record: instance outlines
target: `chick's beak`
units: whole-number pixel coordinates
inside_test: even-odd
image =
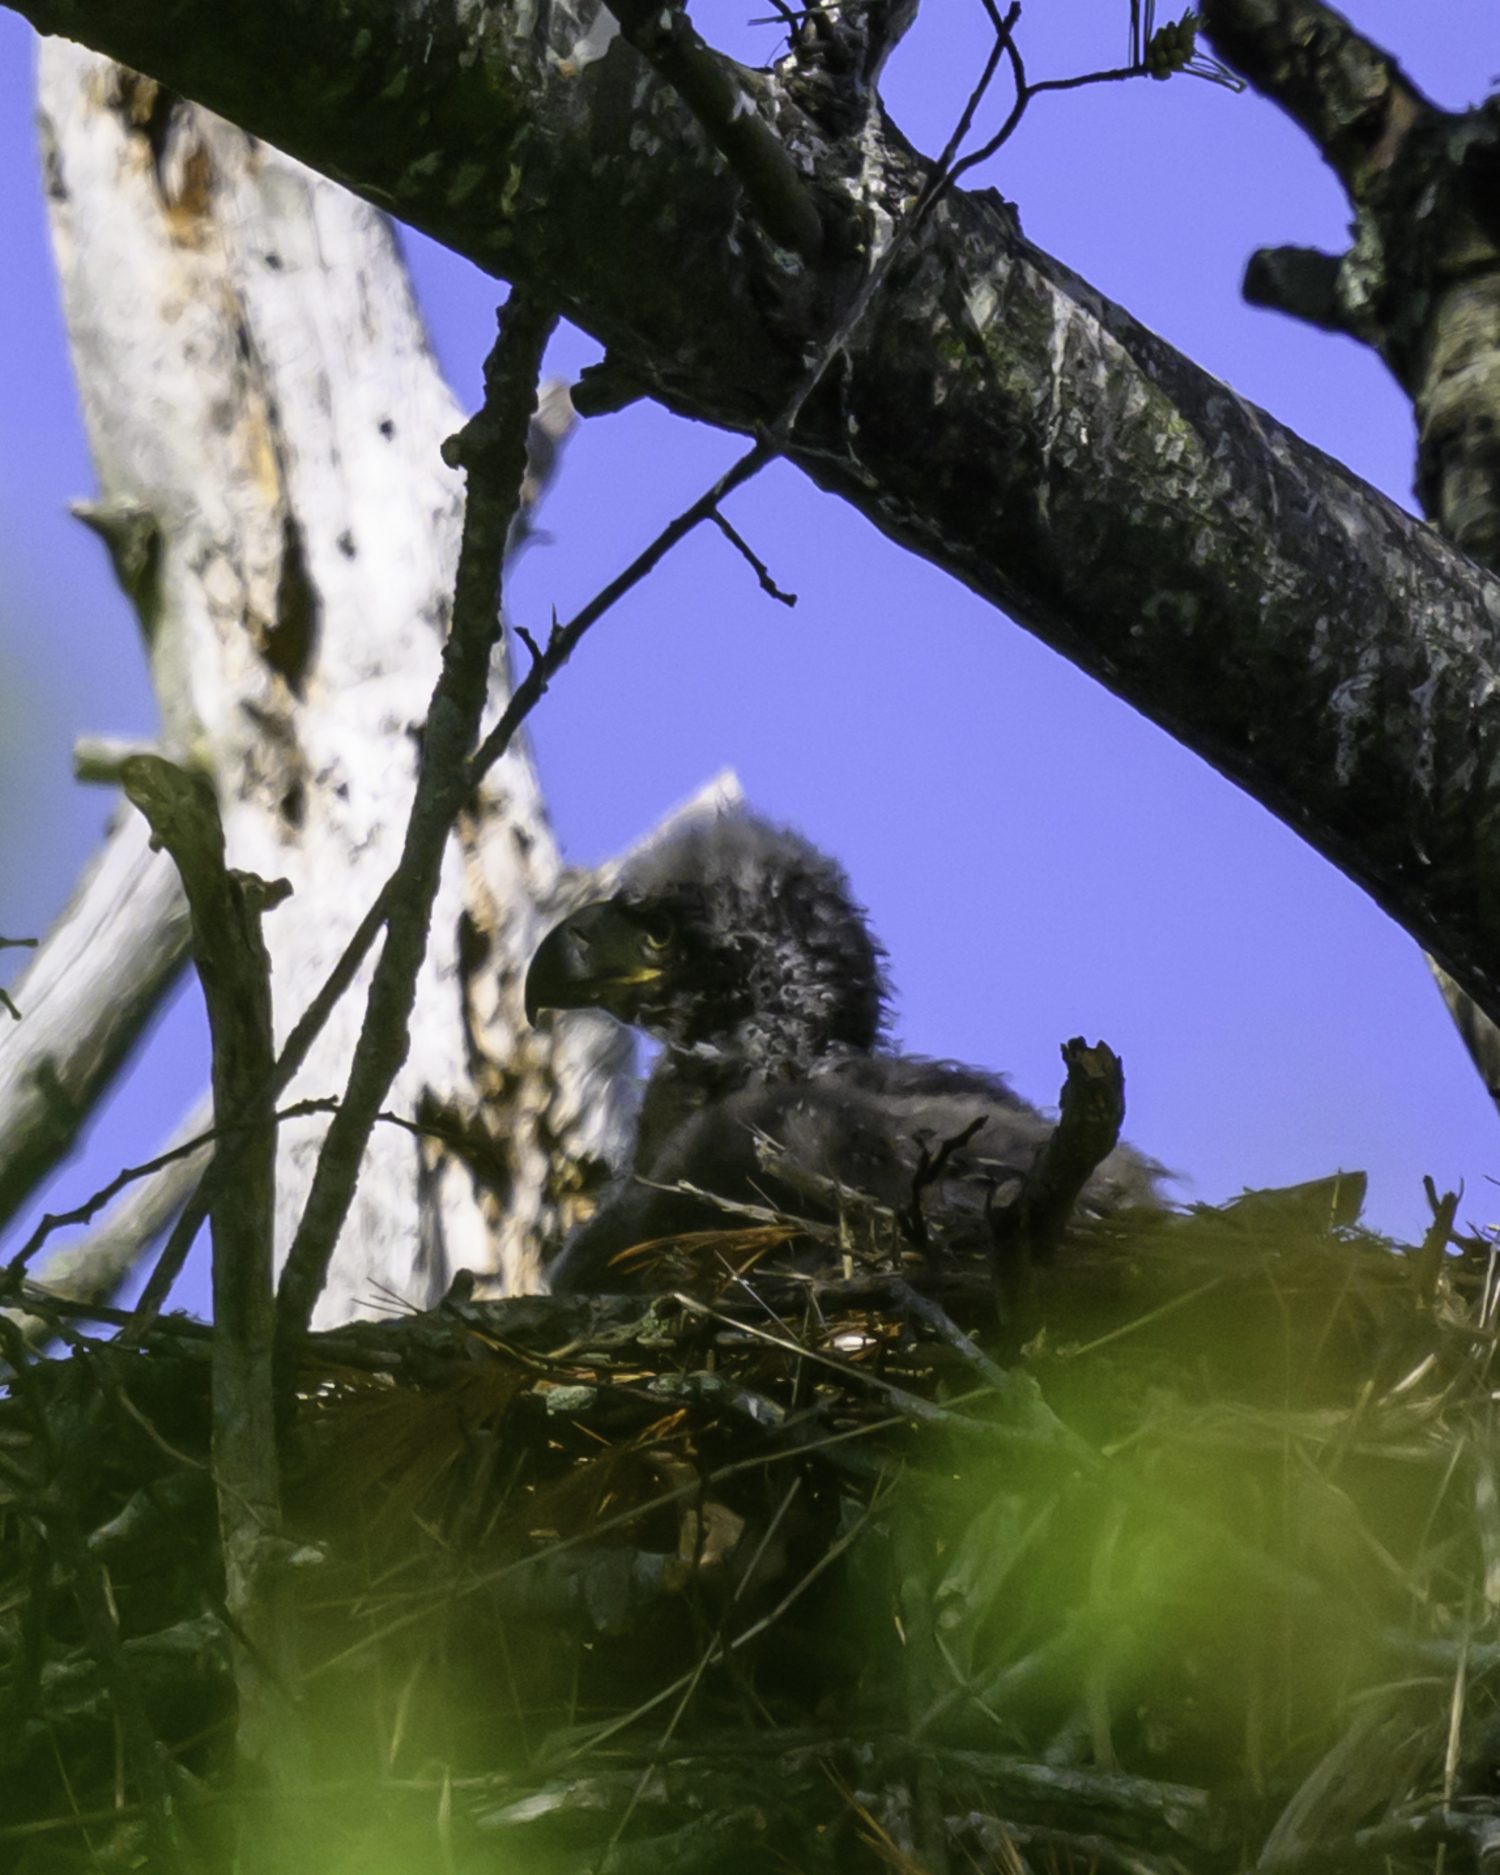
[[[662,977],[661,965],[650,957],[641,925],[611,900],[586,906],[555,927],[536,950],[528,970],[524,992],[525,1014],[533,1026],[541,1010],[601,1007],[629,1021],[641,987]]]

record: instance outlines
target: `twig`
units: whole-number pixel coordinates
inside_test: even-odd
[[[1104,1463],[1088,1444],[1055,1416],[1036,1391],[1021,1400],[1014,1385],[1006,1389],[1008,1403],[1020,1407],[1023,1424],[1011,1425],[957,1415],[855,1364],[836,1359],[715,1310],[686,1293],[675,1293],[673,1300],[690,1313],[837,1372],[847,1380],[856,1380],[887,1397],[904,1417],[925,1424],[963,1432],[1000,1443],[1055,1451],[1092,1473]]]
[[[99,1402],[71,1421],[72,1437],[68,1449],[59,1452],[45,1408],[32,1391],[31,1354],[17,1325],[0,1314],[0,1337],[15,1391],[24,1402],[42,1451],[57,1462],[55,1474],[41,1500],[41,1517],[57,1564],[72,1578],[79,1607],[114,1710],[124,1733],[151,1837],[166,1866],[186,1874],[196,1865],[176,1812],[169,1759],[153,1728],[123,1648],[100,1563],[86,1548],[73,1507],[81,1471],[88,1461],[89,1434]]]
[[[44,1215],[27,1241],[5,1267],[2,1289],[8,1293],[25,1273],[30,1260],[57,1229],[89,1223],[99,1210],[123,1189],[197,1153],[220,1140],[244,1133],[253,1122],[240,1119],[223,1126],[212,1126],[141,1164],[125,1168],[69,1212]],[[325,1097],[298,1102],[272,1115],[276,1123],[332,1109],[335,1103]]]
[[[1422,1183],[1434,1218],[1415,1257],[1419,1293],[1430,1303],[1435,1294],[1452,1234],[1457,1209],[1462,1197],[1462,1190],[1450,1192],[1439,1198],[1433,1180],[1427,1175]]]
[[[709,517],[718,527],[725,537],[741,554],[754,571],[761,587],[769,596],[790,608],[797,604],[797,595],[782,590],[776,585],[765,563],[761,561],[744,539],[716,508]]]
[[[12,1294],[26,1273],[28,1264],[57,1229],[88,1224],[101,1208],[126,1187],[193,1155],[223,1135],[220,1129],[212,1128],[136,1166],[126,1167],[69,1212],[44,1214],[26,1242],[4,1268],[3,1293]]]
[[[475,785],[508,748],[516,732],[589,628],[648,575],[673,547],[705,519],[727,528],[717,509],[726,497],[782,453],[808,400],[865,315],[899,252],[936,202],[932,180],[911,213],[903,221],[863,283],[852,304],[822,345],[774,422],[758,432],[758,442],[705,493],[667,525],[630,565],[564,627],[554,621],[545,649],[539,652],[529,636],[522,639],[534,655],[532,664],[502,716],[469,763],[470,785]],[[961,140],[987,88],[1001,53],[995,50],[939,166],[939,174]],[[1013,26],[1021,10],[1016,0],[1007,18]]]
[[[385,1095],[409,1048],[408,1027],[449,828],[472,787],[470,756],[488,696],[491,653],[500,633],[500,582],[509,530],[522,501],[528,438],[543,353],[557,317],[515,287],[501,313],[499,335],[485,367],[485,406],[445,448],[445,457],[467,472],[468,488],[451,626],[426,723],[416,789],[403,849],[389,892],[385,935],[344,1095],[323,1143],[308,1198],[284,1267],[277,1295],[277,1365],[283,1400],[292,1398],[297,1359],[355,1188],[366,1144]]]
[[[674,546],[715,511],[719,503],[772,460],[775,452],[768,442],[760,441],[727,470],[704,494],[668,524],[622,573],[597,593],[565,626],[554,621],[547,642],[514,692],[502,716],[468,762],[467,785],[471,790],[506,752],[513,737],[589,629],[654,569]]]
[[[15,1021],[22,1020],[22,1012],[6,990],[0,988],[0,1003]],[[13,948],[36,948],[39,942],[37,938],[16,939],[0,937],[0,949]]]
[[[628,41],[673,88],[739,180],[767,234],[811,265],[817,262],[825,247],[824,223],[816,195],[771,126],[760,115],[741,75],[697,34],[681,5],[659,0],[605,0]]]
[[[291,1083],[338,1002],[349,988],[368,950],[383,927],[395,880],[394,874],[377,896],[323,984],[287,1038],[262,1097],[271,1102]],[[222,1187],[233,1174],[234,1152],[216,1152],[194,1195],[181,1214],[155,1266],[121,1339],[126,1346],[138,1346],[155,1322]]]
[[[921,1202],[922,1192],[940,1179],[954,1152],[965,1146],[986,1123],[989,1115],[980,1114],[958,1133],[944,1140],[936,1153],[932,1153],[925,1142],[921,1144],[918,1164],[911,1179],[909,1205],[897,1215],[915,1246],[930,1255],[931,1246]]]
[[[1022,10],[1017,0],[1002,18],[995,0],[981,0],[996,35],[981,88],[981,96],[1002,53],[1010,60],[1015,86],[1013,105],[996,134],[949,168],[941,162],[920,208],[924,216],[971,170],[993,157],[1015,132],[1032,100],[1043,93],[1065,92],[1097,84],[1117,82],[1148,76],[1167,75],[1154,72],[1146,57],[1147,45],[1139,43],[1138,18],[1133,14],[1132,63],[1125,67],[1108,68],[1062,78],[1027,81],[1023,58],[1013,37]],[[1195,75],[1238,91],[1245,86],[1215,60],[1189,66]],[[974,115],[969,109],[961,131],[949,147],[954,154]]]
[[[919,1319],[960,1355],[981,1379],[1003,1399],[1023,1394],[1029,1403],[1035,1400],[1038,1391],[1036,1381],[1022,1370],[1007,1370],[998,1366],[956,1325],[938,1303],[920,1294],[902,1277],[889,1278],[891,1298],[903,1312]]]
[[[1001,60],[1009,52],[1013,56],[1013,33],[1021,15],[1021,0],[1014,0],[1002,19],[994,0],[981,0],[994,30],[994,40],[980,76],[936,165],[934,179],[924,191],[924,198],[931,197],[922,208],[925,215],[940,194],[950,188],[949,175],[958,152],[971,127],[979,106],[989,89]]]

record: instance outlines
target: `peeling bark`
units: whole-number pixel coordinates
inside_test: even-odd
[[[789,455],[893,537],[987,596],[1242,785],[1369,890],[1494,1014],[1500,1006],[1500,725],[1495,714],[1500,582],[1206,374],[1021,237],[1013,210],[988,191],[949,196],[917,237],[800,424]],[[685,414],[743,430],[777,415],[812,344],[828,332],[927,171],[873,102],[856,135],[793,65],[736,76],[746,101],[776,132],[830,220],[854,228],[815,269],[765,235],[721,156],[677,98],[590,1],[472,7],[467,0],[313,9],[278,0],[230,11],[189,0],[165,14],[139,0],[25,0],[27,18],[111,51],[400,213],[486,268],[524,281],[610,345],[616,374]]]

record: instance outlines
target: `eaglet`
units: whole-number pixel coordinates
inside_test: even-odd
[[[579,909],[550,932],[533,957],[526,983],[526,1012],[600,1007],[662,1044],[644,1091],[632,1167],[555,1262],[549,1278],[557,1291],[603,1292],[632,1287],[631,1258],[614,1261],[635,1246],[745,1222],[701,1194],[825,1221],[851,1213],[885,1221],[888,1246],[895,1235],[948,1254],[993,1250],[1005,1241],[1005,1220],[1054,1126],[995,1073],[894,1052],[887,1043],[888,992],[880,949],[839,865],[798,834],[743,811],[694,818],[629,863],[612,898]],[[1123,1145],[1104,1156],[1078,1194],[1076,1215],[1095,1216],[1159,1201],[1160,1168]]]

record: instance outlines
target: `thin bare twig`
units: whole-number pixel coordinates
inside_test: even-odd
[[[262,1098],[271,1102],[291,1083],[332,1012],[352,982],[366,954],[384,925],[395,880],[394,874],[382,888],[325,981],[288,1036]],[[234,1151],[221,1151],[210,1161],[196,1192],[177,1220],[121,1338],[125,1346],[138,1346],[155,1322],[224,1183],[233,1175]]]
[[[776,452],[767,441],[760,441],[729,468],[703,495],[669,523],[628,567],[605,587],[564,626],[554,622],[545,647],[536,652],[530,669],[516,688],[503,715],[468,762],[467,787],[472,789],[509,748],[512,738],[589,629],[656,567],[669,551],[715,511],[719,503],[772,460]]]
[[[754,552],[746,541],[716,508],[709,517],[725,537],[740,553],[755,573],[762,590],[774,599],[790,608],[796,605],[798,596],[780,589],[772,577],[767,566]]]
[[[125,1168],[69,1212],[44,1214],[27,1241],[0,1273],[0,1296],[13,1296],[38,1313],[45,1313],[39,1304],[48,1298],[47,1282],[26,1284],[27,1265],[57,1229],[88,1224],[100,1209],[122,1190],[203,1151],[206,1147],[244,1135],[252,1122],[238,1121],[226,1126],[208,1127],[144,1163]],[[458,1128],[440,1121],[415,1120],[384,1109],[376,1115],[376,1123],[392,1125],[419,1138],[435,1138],[450,1144],[463,1142]],[[271,1120],[278,1126],[288,1121],[337,1111],[339,1100],[331,1095],[303,1099],[275,1111]],[[135,1311],[99,1315],[98,1320],[117,1319],[122,1325],[139,1321],[139,1305]],[[74,1313],[87,1312],[88,1303],[77,1297],[68,1299]],[[201,1225],[207,1210],[199,1203],[198,1220]]]
[[[824,342],[773,424],[759,431],[756,446],[740,458],[700,498],[674,518],[618,577],[602,590],[564,627],[554,622],[545,648],[540,650],[528,635],[522,639],[532,653],[533,663],[502,716],[469,763],[470,783],[475,785],[507,749],[516,732],[589,628],[646,577],[674,546],[704,520],[712,519],[748,556],[763,584],[769,576],[717,511],[722,501],[783,451],[806,403],[865,315],[898,252],[931,208],[930,187],[900,226],[836,328]],[[1001,51],[997,47],[967,105],[939,168],[951,159],[991,81]],[[1008,17],[1013,25],[1020,13],[1019,0],[1015,0]]]
[[[922,1207],[922,1193],[941,1178],[953,1153],[965,1146],[986,1123],[989,1116],[981,1113],[958,1133],[944,1139],[935,1155],[924,1142],[920,1148],[919,1159],[911,1180],[909,1205],[897,1215],[916,1247],[930,1254],[931,1244]]]
[[[45,1213],[26,1242],[5,1267],[0,1292],[10,1293],[25,1273],[28,1264],[57,1229],[88,1224],[100,1209],[123,1189],[201,1151],[206,1146],[246,1130],[250,1122],[238,1121],[226,1126],[214,1126],[136,1166],[126,1167],[74,1208],[64,1213]],[[272,1118],[277,1123],[330,1109],[333,1103],[326,1099],[311,1099],[280,1110]]]

